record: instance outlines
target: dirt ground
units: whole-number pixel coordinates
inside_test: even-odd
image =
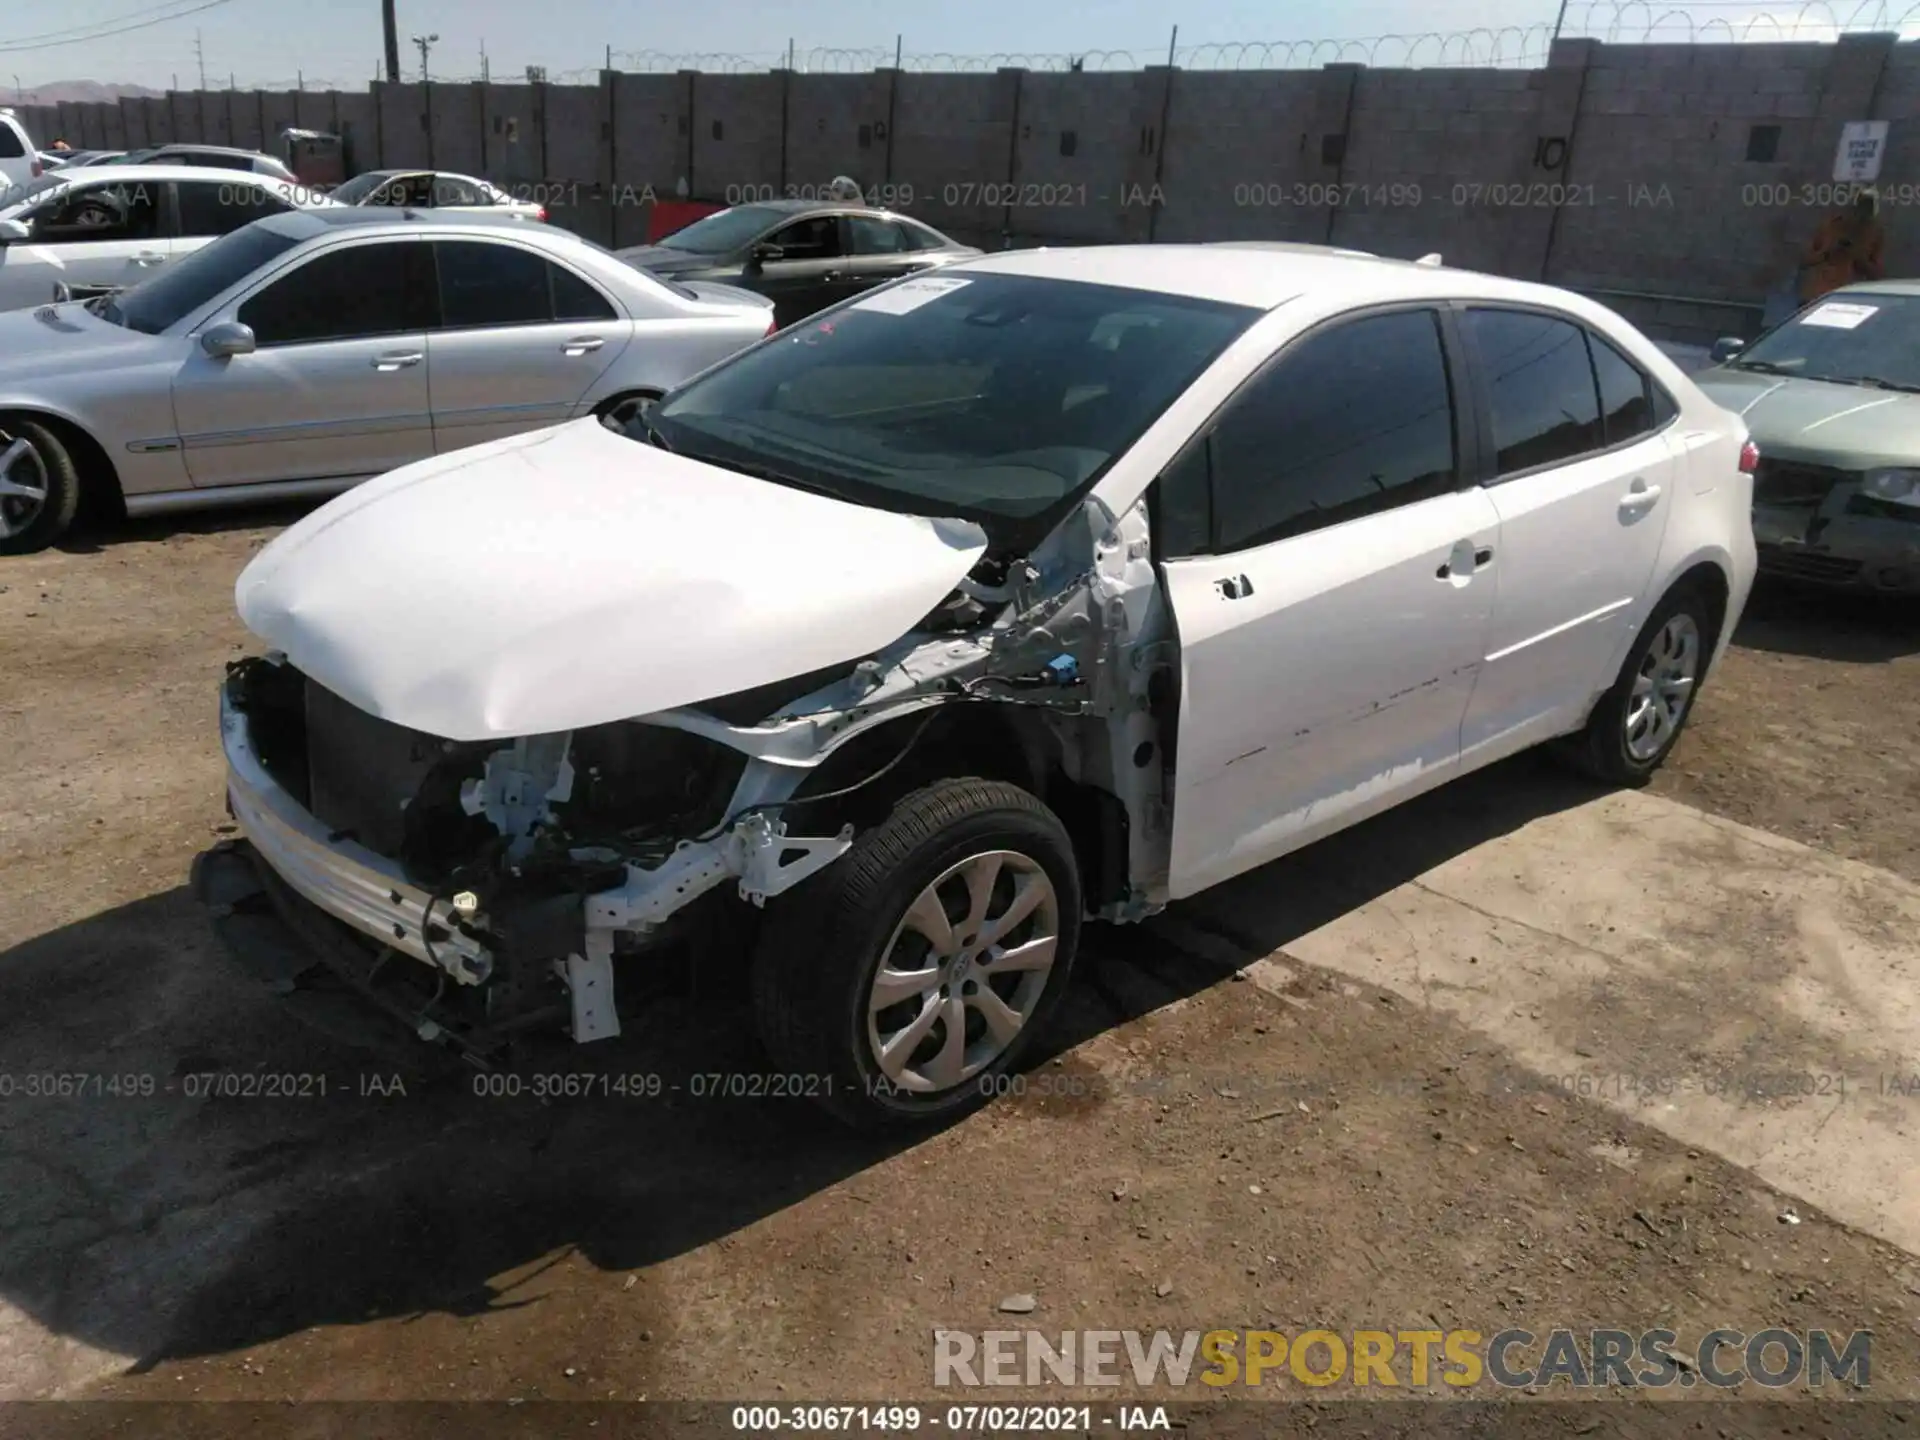
[[[884,1142],[848,1139],[800,1102],[602,1098],[551,1103],[477,1097],[468,1078],[403,1081],[303,1032],[228,968],[184,888],[190,860],[223,830],[213,686],[247,641],[232,613],[231,580],[285,513],[220,526],[132,526],[89,547],[0,563],[0,969],[0,1072],[154,1076],[154,1094],[0,1101],[0,1389],[11,1399],[888,1399],[931,1395],[931,1329],[1048,1328],[1673,1328],[1685,1341],[1713,1327],[1872,1330],[1875,1394],[1920,1397],[1920,1272],[1913,1257],[1795,1206],[1736,1168],[1586,1102],[1522,1084],[1484,1038],[1326,973],[1267,988],[1153,930],[1096,934],[1050,1058],[1011,1097],[941,1134]],[[1763,594],[1658,788],[1673,798],[1920,880],[1920,631],[1913,610]],[[670,1006],[592,1067],[677,1078],[761,1068],[724,996]],[[180,1077],[209,1070],[323,1075],[325,1099],[187,1099]],[[1000,1312],[1012,1295],[1034,1298],[1029,1317]]]

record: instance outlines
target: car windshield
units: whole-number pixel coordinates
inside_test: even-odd
[[[1024,276],[948,274],[910,279],[834,308],[693,381],[638,420],[630,433],[683,455],[885,510],[977,520],[1002,552],[1029,548],[1261,312],[1253,308],[1143,291]]]
[[[663,247],[701,255],[719,255],[737,250],[777,224],[788,213],[771,207],[750,205],[730,208],[703,218],[663,238],[659,243]]]
[[[146,334],[160,334],[273,259],[301,242],[298,238],[280,233],[270,223],[256,222],[224,236],[165,269],[151,279],[106,299],[95,312],[104,320]]]
[[[329,197],[339,203],[349,205],[358,205],[387,182],[392,177],[385,174],[364,174],[347,181],[329,192]]]
[[[1870,291],[1837,291],[1760,338],[1733,359],[1732,367],[1813,380],[1920,387],[1920,296]]]

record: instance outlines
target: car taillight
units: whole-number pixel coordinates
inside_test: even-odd
[[[763,338],[771,337],[778,331],[779,327],[777,319],[775,320],[770,320],[768,327]]]
[[[1760,457],[1756,443],[1750,439],[1742,446],[1739,458],[1739,468],[1742,473],[1751,475],[1756,473]]]

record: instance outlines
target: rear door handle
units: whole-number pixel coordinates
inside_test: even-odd
[[[131,257],[134,263],[143,267],[148,267],[163,263],[166,258],[163,254],[148,250],[137,252]]]
[[[826,282],[835,282],[844,278],[843,273],[839,271],[827,271],[822,274],[820,278]]]
[[[570,357],[577,357],[603,348],[605,341],[598,337],[577,337],[566,342],[563,348],[566,355]]]
[[[406,352],[404,353],[391,353],[375,357],[371,364],[380,372],[389,373],[417,365],[425,358],[423,352]]]
[[[1628,493],[1620,502],[1621,511],[1631,512],[1645,509],[1655,504],[1662,494],[1662,488],[1658,485],[1649,483],[1643,478],[1635,478],[1631,483]]]
[[[1248,597],[1254,592],[1249,577],[1242,574],[1217,580],[1214,585],[1223,598],[1234,600]]]

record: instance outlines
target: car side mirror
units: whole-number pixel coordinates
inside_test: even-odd
[[[783,247],[777,244],[763,243],[752,247],[750,258],[751,264],[758,265],[783,259],[785,254]]]
[[[1724,363],[1732,359],[1746,348],[1747,341],[1737,337],[1723,337],[1715,341],[1710,351],[1710,358],[1715,363]]]
[[[230,321],[216,324],[208,328],[201,336],[201,347],[208,356],[217,359],[225,359],[254,352],[256,345],[255,333],[246,325]]]
[[[30,226],[24,222],[16,219],[0,220],[0,247],[29,240],[32,234]]]

